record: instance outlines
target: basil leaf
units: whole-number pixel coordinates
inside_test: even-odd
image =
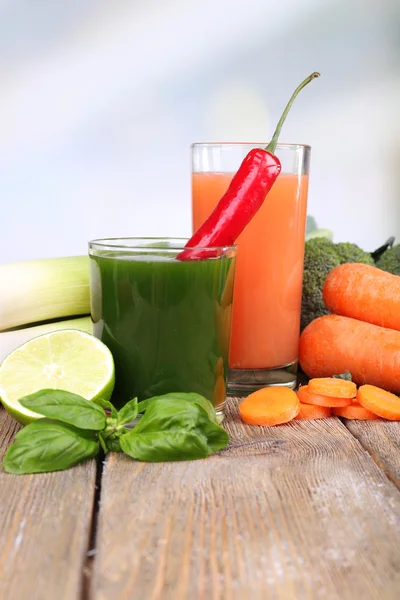
[[[62,390],[43,389],[33,394],[26,396],[19,400],[20,404],[25,407],[46,417],[52,418],[72,425],[81,429],[98,431],[104,429],[106,422],[106,416],[103,409],[92,401],[89,401],[78,395]]]
[[[171,397],[167,402],[164,398],[155,398],[148,404],[144,414],[138,424],[130,431],[120,438],[120,445],[122,450],[134,458],[152,462],[170,460],[187,460],[197,458],[203,458],[225,447],[229,442],[229,437],[225,430],[209,418],[207,411],[197,403],[175,398]]]
[[[118,411],[117,410],[111,402],[100,398],[95,401],[95,403],[99,405],[105,409],[109,409],[111,417],[116,419],[118,415]]]
[[[205,409],[210,418],[216,423],[217,423],[216,411],[212,403],[201,395],[196,393],[192,393],[174,392],[175,393],[170,393],[160,396],[156,396],[140,402],[138,405],[138,412],[141,413],[145,412],[152,402],[156,400],[162,400],[166,401],[175,400],[181,400],[185,401],[192,402],[201,406]]]
[[[16,435],[15,441],[8,450],[2,465],[7,473],[24,474],[64,470],[86,459],[96,456],[99,451],[99,445],[95,433],[82,430],[70,425],[46,418],[30,423]]]
[[[135,399],[129,401],[118,413],[117,419],[118,425],[124,425],[129,423],[133,421],[137,417],[138,411],[138,398],[133,398]]]
[[[129,433],[120,438],[120,445],[123,452],[138,460],[149,462],[178,461],[205,458],[211,454],[205,436],[195,432],[172,430],[174,431],[144,433],[134,436]]]

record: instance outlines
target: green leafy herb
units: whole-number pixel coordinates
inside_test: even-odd
[[[135,398],[128,402],[118,413],[117,417],[117,421],[119,425],[124,425],[130,423],[136,419],[138,412],[138,400],[139,399]]]
[[[3,464],[6,472],[16,474],[24,474],[64,470],[86,459],[96,456],[99,451],[99,445],[94,433],[83,430],[59,421],[43,418],[30,424],[17,433],[14,444],[7,451]]]
[[[190,393],[176,392],[174,393],[170,393],[160,396],[156,396],[140,402],[138,405],[138,412],[141,413],[145,412],[150,405],[155,401],[163,400],[167,402],[171,401],[180,400],[191,402],[199,405],[204,408],[211,419],[215,422],[217,422],[217,419],[215,409],[211,402],[199,394],[195,393]]]
[[[33,394],[26,396],[19,400],[20,404],[25,407],[46,417],[52,418],[62,422],[70,424],[81,429],[100,431],[106,426],[106,416],[103,409],[95,403],[89,401],[78,395],[63,390],[43,389]]]
[[[103,431],[100,432],[99,437],[100,442],[105,453],[106,452],[111,451],[116,452],[120,452],[121,450],[119,438],[126,432],[125,425],[132,422],[137,417],[138,411],[138,403],[137,398],[135,398],[128,402],[118,413],[112,411],[112,416],[106,419],[106,426]]]
[[[341,379],[343,380],[352,381],[352,377],[350,372],[347,369],[344,373],[336,375],[333,375],[333,378]]]
[[[100,400],[98,405],[79,396],[65,391],[44,389],[20,400],[22,405],[44,416],[18,432],[4,459],[4,468],[8,473],[23,474],[63,470],[86,459],[96,456],[101,446],[104,451],[123,452],[138,460],[153,462],[204,458],[226,446],[229,441],[227,432],[217,424],[215,410],[210,401],[195,393],[172,393],[151,398],[138,404],[137,398],[130,401],[118,412],[110,402]],[[130,431],[124,426],[136,419],[139,410],[143,414],[139,422]],[[112,416],[105,416],[106,408]]]
[[[174,430],[165,432],[161,431],[138,434],[134,436],[133,431],[120,439],[121,448],[123,452],[138,460],[149,462],[180,461],[185,460],[205,458],[211,454],[205,436],[196,432],[181,430]]]
[[[198,403],[175,397],[171,394],[169,400],[157,398],[148,403],[144,414],[136,427],[120,438],[121,449],[127,454],[137,459],[152,462],[160,462],[168,460],[185,460],[203,458],[227,446],[229,439],[227,432],[210,418],[208,412]]]

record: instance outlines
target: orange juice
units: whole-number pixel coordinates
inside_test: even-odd
[[[229,363],[231,369],[268,369],[288,365],[297,361],[300,324],[300,317],[308,184],[308,175],[281,173],[259,211],[237,240],[238,251],[237,256],[232,331]],[[193,227],[194,231],[204,222],[228,187],[234,173],[212,172],[195,172],[192,177]]]

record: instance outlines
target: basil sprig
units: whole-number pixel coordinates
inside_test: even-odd
[[[19,400],[21,405],[46,417],[28,425],[18,432],[4,459],[3,466],[7,473],[24,474],[63,470],[97,455],[101,448],[105,451],[123,452],[135,459],[148,462],[187,460],[204,458],[228,445],[229,439],[225,430],[217,424],[215,409],[209,401],[196,393],[172,393],[148,399],[139,403],[136,398],[130,401],[119,411],[108,401],[100,400],[97,404],[75,394],[62,390],[44,389]],[[141,416],[137,424],[133,423],[140,412]]]

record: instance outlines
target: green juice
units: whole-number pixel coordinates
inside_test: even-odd
[[[218,411],[224,408],[231,321],[235,258],[228,256],[205,260],[179,261],[168,252],[148,253],[132,251],[91,252],[91,297],[94,334],[108,346],[115,360],[116,382],[113,401],[120,406],[137,396],[140,400],[170,392],[198,392],[214,403]]]

